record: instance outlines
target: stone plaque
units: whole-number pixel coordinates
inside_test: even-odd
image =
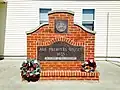
[[[59,60],[57,61],[61,60],[63,61],[66,60],[78,60],[83,61],[84,59],[84,50],[83,46],[73,46],[65,42],[64,42],[58,41],[60,42],[56,42],[52,44],[49,46],[38,46],[37,49],[37,59],[41,61],[46,60],[46,61],[53,60]]]
[[[67,31],[68,27],[68,21],[66,20],[55,20],[55,33],[67,33],[68,29]]]

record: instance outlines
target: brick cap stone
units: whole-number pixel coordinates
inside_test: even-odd
[[[26,31],[26,33],[27,35],[32,33],[36,31],[37,29],[42,27],[43,26],[48,25],[48,23],[43,23],[41,24],[37,27],[36,28],[29,31]]]
[[[74,23],[74,25],[78,26],[82,28],[84,29],[82,30],[89,32],[87,33],[96,34],[96,32],[89,29],[84,26],[77,23]]]
[[[48,15],[56,13],[66,13],[74,15],[74,12],[70,10],[52,10],[54,11],[50,11],[48,14]]]

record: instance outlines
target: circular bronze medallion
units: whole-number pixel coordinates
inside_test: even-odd
[[[66,30],[67,26],[65,22],[63,21],[57,21],[56,23],[56,27],[57,31],[62,32],[64,32]]]

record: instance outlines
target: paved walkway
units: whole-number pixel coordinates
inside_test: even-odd
[[[109,62],[103,61],[97,61],[97,65],[98,65],[97,69],[100,73],[100,80],[99,82],[93,81],[61,81],[63,80],[55,81],[46,81],[30,82],[31,83],[23,82],[21,81],[20,72],[19,68],[22,61],[16,60],[11,61],[7,60],[6,61],[4,60],[5,61],[0,61],[0,90],[120,90],[120,67],[113,64]]]

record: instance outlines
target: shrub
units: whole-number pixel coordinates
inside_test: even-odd
[[[89,61],[85,61],[82,65],[82,66],[81,70],[87,72],[94,72],[96,68],[96,64],[95,61],[91,60],[87,60]]]
[[[33,81],[38,81],[40,77],[40,70],[41,72],[39,64],[37,61],[38,60],[32,59],[28,59],[23,62],[21,68],[20,66],[21,74],[22,78],[28,81],[28,82]]]

